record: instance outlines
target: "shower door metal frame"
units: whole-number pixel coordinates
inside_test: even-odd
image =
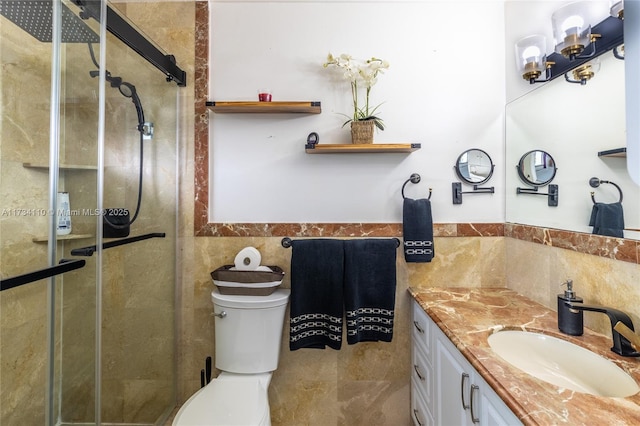
[[[49,150],[49,211],[57,212],[57,196],[59,180],[60,142],[60,134],[61,130],[60,117],[61,77],[61,52],[62,4],[58,1],[52,1],[52,48],[51,71]],[[58,417],[54,414],[55,376],[56,297],[56,276],[49,278],[47,286],[47,315],[48,319],[47,336],[47,394],[45,400],[45,420],[47,425],[52,426]],[[57,248],[57,215],[49,215],[48,242],[48,263],[51,267],[56,264]]]
[[[107,5],[106,10],[99,9],[105,1],[99,0],[72,0],[86,12],[86,17],[91,17],[100,23],[100,16],[107,16],[107,30],[115,36],[150,63],[165,74],[168,82],[175,81],[178,86],[182,87],[186,86],[186,72],[178,67],[174,55],[166,54],[159,49],[143,35],[141,34],[121,16]]]

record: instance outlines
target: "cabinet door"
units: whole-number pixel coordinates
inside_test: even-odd
[[[418,386],[416,384],[414,379],[412,377],[411,406],[411,417],[414,426],[431,426],[435,425],[434,421],[424,397]]]
[[[450,351],[445,341],[446,337],[437,335],[435,339],[435,363],[436,385],[435,391],[436,407],[435,411],[436,423],[440,425],[466,425],[471,424],[469,413],[471,391],[471,371],[467,370],[454,352]]]
[[[481,390],[480,393],[480,403],[482,408],[481,417],[481,425],[492,426],[508,426],[523,425],[511,410],[506,405],[502,399],[490,388],[483,379],[480,385]]]
[[[432,333],[433,327],[438,328],[417,302],[413,302],[412,323],[412,335],[413,341],[419,343],[422,347],[429,362],[433,362],[432,349]]]

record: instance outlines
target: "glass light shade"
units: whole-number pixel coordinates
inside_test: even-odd
[[[555,51],[566,57],[574,57],[582,52],[586,46],[590,45],[591,31],[591,27],[588,17],[588,2],[575,2],[567,5],[559,9],[552,14],[552,23],[555,46]]]
[[[515,44],[516,65],[519,72],[525,80],[535,79],[541,74],[545,72],[546,64],[546,38],[541,35],[532,35],[523,38]]]
[[[611,1],[610,2],[610,12],[611,16],[618,18],[623,19],[624,6],[623,1],[619,0],[613,0]]]

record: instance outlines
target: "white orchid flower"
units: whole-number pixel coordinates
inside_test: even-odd
[[[383,69],[388,69],[390,64],[386,61],[375,57],[364,61],[354,59],[351,55],[343,53],[337,58],[330,53],[327,56],[327,61],[322,66],[326,68],[332,65],[342,69],[344,79],[350,82],[353,105],[353,116],[343,124],[353,121],[372,120],[379,129],[384,130],[381,119],[374,115],[379,106],[370,108],[369,100],[371,89],[378,81],[377,77],[379,73],[384,73]],[[359,89],[363,87],[365,90],[364,107],[359,106]]]

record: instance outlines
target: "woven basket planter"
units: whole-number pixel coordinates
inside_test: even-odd
[[[373,140],[374,130],[375,124],[373,120],[368,120],[364,121],[351,121],[351,128],[352,144],[372,144]]]

